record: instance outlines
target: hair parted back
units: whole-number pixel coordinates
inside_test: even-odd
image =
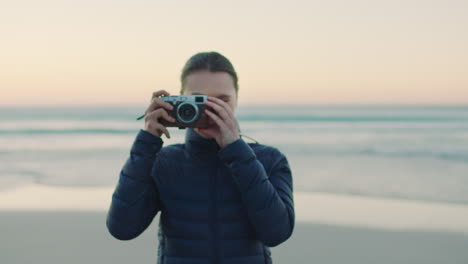
[[[232,78],[234,83],[234,87],[237,95],[238,89],[238,77],[236,72],[233,66],[229,60],[224,56],[217,52],[213,51],[209,52],[200,52],[195,54],[190,57],[184,66],[180,77],[181,83],[181,87],[180,94],[183,94],[185,87],[186,78],[189,74],[194,72],[203,70],[207,70],[211,72],[225,72],[229,74]]]

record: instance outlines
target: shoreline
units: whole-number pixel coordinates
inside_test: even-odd
[[[468,235],[468,205],[432,202],[426,202],[384,198],[364,197],[353,195],[342,195],[322,193],[294,192],[294,199],[297,222],[307,223],[328,224],[340,226],[372,228],[391,230],[406,230],[437,231],[461,233]],[[114,187],[68,187],[31,184],[0,191],[0,212],[41,211],[72,211],[95,212],[106,212],[109,207]]]

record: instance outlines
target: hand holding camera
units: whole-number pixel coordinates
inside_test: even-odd
[[[150,105],[143,115],[136,119],[139,120],[145,116],[145,130],[159,137],[164,133],[168,139],[170,135],[166,127],[177,127],[181,128],[192,127],[197,129],[205,135],[215,139],[220,147],[224,147],[229,144],[240,138],[238,124],[233,112],[227,103],[217,98],[204,95],[190,95],[170,96],[166,90],[161,90],[153,93],[153,97]],[[210,127],[210,123],[216,125]]]
[[[145,117],[145,130],[156,136],[161,136],[163,132],[170,139],[170,135],[166,127],[175,127],[184,128],[188,127],[201,128],[205,128],[209,126],[208,117],[204,111],[206,109],[212,112],[212,109],[208,108],[205,104],[208,100],[206,95],[190,95],[170,96],[168,92],[164,90],[161,90],[153,93],[152,101],[144,115],[136,119],[138,120]]]
[[[238,123],[236,118],[235,118],[233,110],[227,103],[220,99],[215,97],[208,97],[208,101],[206,102],[206,106],[212,109],[212,111],[205,110],[205,112],[211,120],[213,120],[216,125],[216,129],[215,130],[208,128],[209,129],[200,128],[199,131],[214,138],[220,147],[223,148],[228,145],[232,143],[240,138],[240,132]]]
[[[151,102],[144,115],[138,118],[138,120],[145,117],[145,126],[144,130],[154,135],[159,137],[163,134],[165,134],[167,138],[170,138],[170,134],[166,127],[160,122],[163,120],[174,123],[175,119],[169,115],[167,111],[172,111],[173,107],[171,104],[160,99],[161,95],[169,96],[168,92],[164,90],[160,90],[153,93]]]
[[[208,99],[207,95],[181,95],[177,96],[166,96],[159,98],[163,101],[170,104],[174,108],[168,111],[169,116],[176,120],[172,122],[168,122],[165,120],[161,120],[161,124],[172,127],[177,127],[182,129],[187,127],[198,128],[205,128],[209,126],[208,117],[204,111],[205,109],[211,111],[213,109],[208,108],[206,104]]]

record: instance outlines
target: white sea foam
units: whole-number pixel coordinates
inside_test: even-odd
[[[468,107],[357,107],[335,106],[325,107],[303,106],[277,107],[265,106],[239,107],[237,114],[243,133],[263,144],[276,147],[286,155],[291,165],[296,190],[342,194],[356,194],[373,197],[387,197],[468,204]],[[102,108],[4,109],[0,110],[0,189],[32,183],[74,186],[111,186],[115,183],[121,169],[129,155],[130,148],[139,129],[143,127],[143,120],[134,120],[144,109],[138,107],[128,108]],[[171,139],[163,137],[164,145],[183,142],[185,131],[170,127]]]

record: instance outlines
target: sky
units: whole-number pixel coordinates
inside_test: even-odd
[[[184,64],[191,55],[203,51],[218,51],[232,62],[239,76],[239,104],[438,104],[453,105],[468,104],[468,1],[432,0],[354,1],[273,1],[154,1],[134,0],[130,1],[104,0],[56,1],[17,0],[0,2],[0,106],[101,105],[147,105],[153,92],[163,88],[174,95],[178,94],[180,86],[179,75]]]

